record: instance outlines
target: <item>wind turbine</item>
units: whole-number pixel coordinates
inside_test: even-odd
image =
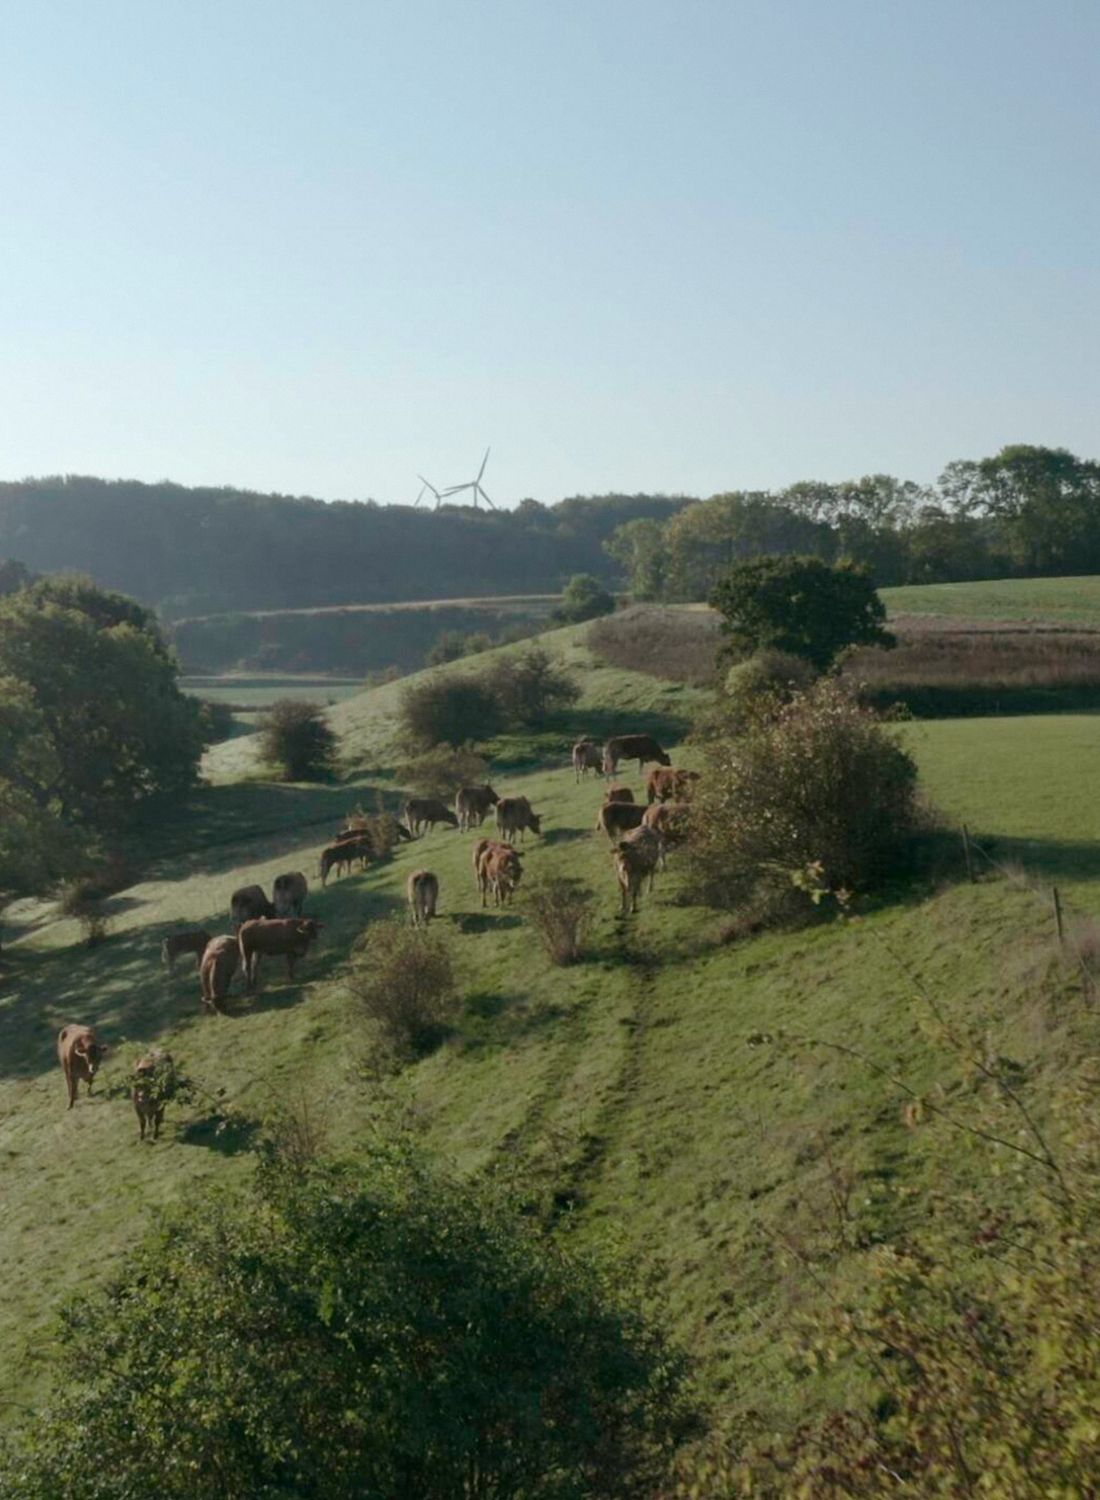
[[[418,474],[417,476],[421,481],[422,487],[414,504],[414,508],[419,505],[426,491],[430,491],[435,497],[435,509],[438,509],[441,501],[441,493],[428,481],[423,476]]]
[[[443,493],[445,498],[466,490],[473,490],[473,507],[477,508],[479,497],[484,500],[490,509],[497,509],[482,487],[480,482],[485,471],[490,451],[487,447],[482,463],[475,480],[447,488]]]

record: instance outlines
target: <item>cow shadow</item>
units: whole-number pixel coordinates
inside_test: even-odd
[[[591,834],[591,829],[563,827],[547,830],[542,836],[544,844],[551,846],[573,842],[577,840],[590,838]]]
[[[522,919],[519,915],[499,910],[484,909],[486,910],[470,913],[452,913],[450,919],[461,934],[476,934],[503,930],[523,926]]]
[[[214,1111],[204,1116],[187,1122],[176,1129],[175,1140],[185,1146],[201,1147],[228,1156],[254,1150],[262,1130],[261,1122],[249,1117]]]

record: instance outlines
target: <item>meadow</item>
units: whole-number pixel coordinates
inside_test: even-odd
[[[1007,621],[1020,622],[1039,621],[1075,627],[1100,628],[1100,576],[1016,579],[903,586],[880,590],[890,618],[905,614],[934,615],[960,620]]]
[[[815,1369],[798,1351],[801,1318],[835,1299],[860,1296],[873,1248],[937,1218],[949,1224],[968,1191],[989,1181],[990,1149],[931,1116],[907,1121],[901,1078],[917,1095],[990,1110],[944,1024],[1012,1059],[1039,1119],[1052,1120],[1056,1091],[1100,1039],[1077,975],[1060,964],[1045,898],[992,872],[972,886],[952,867],[941,882],[881,900],[850,919],[728,944],[718,914],[686,904],[674,859],[635,919],[622,922],[606,843],[592,829],[602,790],[594,778],[576,785],[565,754],[571,736],[655,724],[675,744],[704,698],[698,689],[601,663],[574,626],[541,638],[584,691],[577,709],[539,734],[495,745],[491,777],[499,793],[524,792],[545,818],[543,839],[527,841],[527,877],[553,872],[583,878],[598,903],[582,964],[556,969],[535,945],[520,906],[482,911],[469,864],[473,837],[439,829],[381,866],[317,887],[316,854],[355,803],[396,805],[396,683],[348,699],[330,711],[353,770],[346,784],[292,787],[242,779],[257,770],[249,740],[226,742],[207,755],[210,781],[158,823],[143,880],[111,899],[111,936],[95,951],[80,946],[78,928],[39,903],[9,911],[0,994],[0,1259],[7,1272],[0,1312],[0,1402],[33,1403],[46,1389],[53,1317],[61,1300],[100,1284],[160,1207],[251,1171],[249,1144],[279,1104],[308,1105],[331,1150],[353,1153],[378,1130],[412,1129],[458,1170],[514,1175],[536,1211],[585,1244],[611,1243],[652,1276],[654,1305],[698,1361],[701,1388],[719,1421],[778,1426],[860,1392],[860,1377],[842,1363]],[[1096,825],[1081,790],[1091,786],[1096,719],[1062,717],[903,725],[931,796],[998,853],[1065,885],[1070,902],[1092,911],[1097,893]],[[405,876],[419,865],[436,871],[443,887],[439,928],[451,946],[464,997],[461,1019],[440,1049],[398,1075],[377,1071],[346,975],[349,950],[367,923],[402,911]],[[293,985],[272,965],[251,1004],[236,994],[229,1017],[200,1018],[195,969],[161,970],[159,939],[178,925],[224,931],[232,889],[301,867],[325,933]],[[128,1103],[92,1097],[68,1113],[53,1044],[58,1027],[74,1018],[95,1024],[115,1048],[104,1082],[124,1077],[130,1046],[160,1039],[204,1090],[197,1105],[171,1108],[163,1141],[143,1147]],[[1015,1191],[1011,1172],[991,1192]]]

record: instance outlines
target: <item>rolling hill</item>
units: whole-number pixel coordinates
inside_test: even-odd
[[[330,710],[357,770],[346,785],[300,788],[239,779],[256,770],[252,742],[239,738],[209,752],[210,783],[159,822],[145,879],[113,898],[110,939],[90,952],[49,908],[21,907],[0,995],[0,1151],[5,1207],[0,1232],[7,1295],[0,1305],[0,1402],[36,1402],[48,1382],[51,1321],[61,1300],[99,1285],[162,1203],[201,1196],[210,1183],[250,1172],[249,1135],[281,1103],[308,1100],[332,1149],[351,1153],[377,1129],[411,1128],[458,1170],[519,1173],[536,1209],[582,1243],[610,1241],[652,1273],[656,1308],[698,1360],[701,1387],[719,1424],[752,1418],[769,1429],[861,1392],[860,1375],[841,1364],[813,1370],[796,1353],[799,1319],[817,1306],[862,1296],[872,1249],[936,1218],[966,1226],[959,1205],[989,1177],[989,1148],[934,1118],[907,1124],[898,1080],[960,1114],[998,1104],[978,1097],[971,1070],[947,1038],[945,1023],[1012,1059],[1035,1115],[1049,1122],[1057,1090],[1100,1037],[1076,973],[1058,961],[1046,891],[994,874],[870,907],[856,919],[727,944],[717,914],[685,903],[674,860],[635,920],[622,922],[606,847],[592,829],[601,791],[593,780],[576,784],[563,752],[572,735],[654,724],[676,741],[704,696],[695,688],[602,665],[584,645],[584,628],[565,628],[541,641],[582,683],[578,708],[544,733],[495,745],[492,776],[498,792],[524,792],[544,816],[544,838],[529,843],[528,877],[559,871],[585,880],[597,903],[584,963],[557,970],[535,946],[520,907],[482,912],[469,867],[470,838],[444,829],[399,852],[392,863],[315,888],[316,852],[356,800],[395,802],[397,683],[352,697]],[[1091,719],[905,726],[934,797],[1004,854],[1065,885],[1069,908],[1095,909],[1096,826],[1080,790],[1092,783]],[[367,1037],[347,982],[347,953],[366,923],[403,909],[403,881],[414,866],[430,866],[442,880],[441,920],[465,994],[461,1022],[441,1049],[397,1076],[379,1076],[366,1065]],[[159,938],[178,924],[224,930],[231,889],[297,867],[309,873],[325,937],[295,985],[270,968],[261,997],[225,1018],[200,1018],[194,971],[162,972]],[[126,1102],[93,1097],[68,1114],[53,1048],[57,1027],[73,1019],[94,1023],[116,1048],[105,1078],[123,1077],[128,1043],[161,1039],[206,1091],[195,1107],[173,1109],[161,1143],[141,1146]],[[991,1193],[1016,1190],[1011,1173]]]

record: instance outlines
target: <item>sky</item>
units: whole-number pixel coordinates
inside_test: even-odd
[[[1059,445],[1099,458],[1100,6],[1085,0],[423,0],[8,0],[0,52],[0,479],[65,472],[411,503],[422,472],[439,487],[469,479],[492,444],[483,486],[497,504],[611,491],[697,494],[885,472],[930,482],[950,459],[982,457],[1013,441]]]

